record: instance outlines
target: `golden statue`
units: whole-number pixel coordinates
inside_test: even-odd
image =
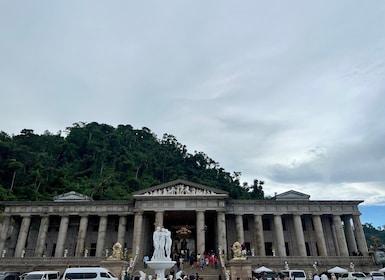
[[[242,248],[241,244],[237,241],[235,241],[232,246],[231,248],[233,252],[233,258],[236,259],[245,259],[245,258],[242,254]]]
[[[113,246],[113,250],[112,255],[108,257],[108,260],[123,260],[123,258],[122,245],[118,242],[116,242]]]

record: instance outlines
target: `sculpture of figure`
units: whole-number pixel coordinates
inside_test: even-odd
[[[166,256],[170,261],[171,259],[171,248],[172,244],[171,233],[169,230],[165,229],[165,244]]]
[[[116,242],[113,246],[113,252],[111,256],[107,258],[109,259],[107,260],[122,260],[123,258],[122,246],[121,245],[119,242]]]
[[[145,280],[146,278],[146,273],[142,272],[144,271],[139,271],[140,275],[140,279],[139,277],[140,280]]]
[[[166,236],[166,229],[164,228],[161,229],[159,244],[159,257],[160,259],[164,259],[165,257],[165,252]]]
[[[241,244],[237,241],[235,241],[232,246],[231,248],[233,252],[233,257],[236,258],[240,258],[244,257],[242,255],[242,248]]]
[[[161,249],[160,244],[161,235],[161,231],[160,227],[157,227],[153,234],[153,241],[154,251],[152,259],[159,259],[160,257],[160,253]]]

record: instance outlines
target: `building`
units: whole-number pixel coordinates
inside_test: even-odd
[[[285,263],[294,266],[337,265],[375,266],[369,255],[360,219],[359,205],[363,201],[341,200],[310,200],[310,196],[293,190],[277,195],[272,200],[232,200],[225,191],[183,180],[176,180],[133,193],[133,201],[94,201],[86,196],[73,192],[60,195],[50,202],[1,202],[3,208],[0,239],[1,266],[9,268],[21,261],[37,267],[42,264],[48,265],[53,258],[56,265],[87,264],[104,259],[108,256],[114,243],[119,242],[124,247],[124,253],[127,258],[136,257],[141,260],[143,256],[152,254],[152,234],[156,226],[162,226],[172,231],[174,252],[184,254],[212,252],[219,253],[227,259],[231,258],[231,245],[237,240],[246,247],[248,257],[254,267],[267,264],[278,269]],[[352,252],[361,252],[363,256],[358,256]]]

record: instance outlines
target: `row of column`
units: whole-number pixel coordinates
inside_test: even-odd
[[[337,255],[342,256],[349,256],[349,252],[360,251],[366,255],[367,253],[367,246],[365,237],[360,220],[359,215],[348,216],[344,216],[341,220],[341,216],[337,215],[333,215],[333,222],[331,227],[336,240],[336,245]],[[286,256],[286,251],[282,219],[282,215],[274,215],[273,219],[276,247],[278,256]],[[315,238],[317,243],[319,256],[328,256],[321,216],[319,215],[313,215],[312,220],[314,227]],[[304,234],[301,215],[295,214],[293,217],[294,231],[297,244],[298,252],[300,256],[307,256]],[[262,215],[255,214],[254,217],[254,230],[258,255],[262,256],[266,256],[263,228],[263,224]],[[236,235],[237,239],[240,243],[244,243],[243,219],[243,215],[236,215],[235,219],[236,231]],[[351,222],[351,218],[353,221],[354,231]]]
[[[333,215],[331,228],[336,241],[336,245],[337,255],[344,256],[348,256],[349,252],[360,251],[364,254],[368,252],[365,238],[359,216],[355,215],[351,217],[345,216]],[[282,215],[274,215],[273,221],[277,254],[280,256],[286,256],[286,252],[282,219]],[[22,219],[18,237],[14,254],[15,257],[20,257],[26,245],[29,230],[31,222],[31,216],[24,216]],[[314,227],[314,232],[320,256],[327,256],[327,249],[322,221],[320,215],[313,215],[312,220]],[[196,249],[198,253],[205,251],[205,211],[196,211]],[[254,214],[254,231],[256,242],[257,255],[266,256],[262,215]],[[49,215],[43,217],[42,215],[34,254],[37,257],[43,256],[49,225]],[[62,216],[60,222],[55,253],[55,257],[62,257],[64,253],[69,221],[69,216]],[[227,244],[226,231],[226,219],[225,212],[217,211],[217,244],[219,249],[226,253]],[[293,215],[294,230],[299,254],[302,257],[307,255],[301,215]],[[76,244],[75,256],[82,256],[85,248],[85,242],[88,224],[88,216],[81,216]],[[106,240],[108,215],[101,215],[100,218],[97,239],[97,245],[95,255],[98,257],[102,256]],[[133,250],[138,251],[141,244],[143,225],[143,212],[136,212],[134,217]],[[236,238],[240,243],[244,243],[243,216],[237,214],[235,219],[236,233]],[[9,216],[4,216],[2,231],[0,233],[0,253],[4,248],[11,217]],[[120,216],[119,219],[117,242],[124,243],[127,221],[127,216]],[[155,212],[155,226],[163,226],[164,215],[163,211]],[[353,221],[353,227],[351,223],[351,218]]]
[[[31,216],[24,216],[22,219],[16,245],[14,253],[14,257],[22,257],[26,245],[31,222]],[[42,216],[38,233],[34,254],[35,257],[41,257],[44,251],[49,227],[49,215],[45,216]],[[55,253],[55,257],[63,257],[64,255],[65,245],[69,222],[69,216],[62,216],[60,222]],[[82,256],[84,250],[88,224],[88,216],[81,216],[75,250],[75,256]],[[102,256],[105,245],[105,241],[107,230],[107,224],[108,216],[103,214],[100,218],[97,239],[97,245],[95,255],[98,257]],[[0,235],[0,253],[5,247],[5,243],[10,224],[11,216],[4,216],[2,229]],[[127,220],[127,216],[120,216],[118,230],[117,242],[124,244]],[[135,219],[136,221],[138,219],[136,214]]]

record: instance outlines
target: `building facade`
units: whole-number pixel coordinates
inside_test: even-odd
[[[126,257],[152,255],[152,234],[156,226],[163,226],[172,232],[174,253],[183,254],[214,252],[231,257],[231,246],[236,240],[245,246],[249,257],[262,260],[270,257],[286,258],[341,258],[349,259],[353,252],[360,252],[363,257],[369,255],[360,219],[359,205],[362,201],[341,200],[313,201],[308,195],[293,191],[277,195],[271,200],[231,200],[227,192],[184,180],[176,180],[133,193],[133,201],[93,201],[85,196],[72,192],[57,197],[52,202],[2,202],[3,209],[0,236],[0,251],[2,258],[85,258],[103,258],[109,255],[115,242],[121,243]]]

